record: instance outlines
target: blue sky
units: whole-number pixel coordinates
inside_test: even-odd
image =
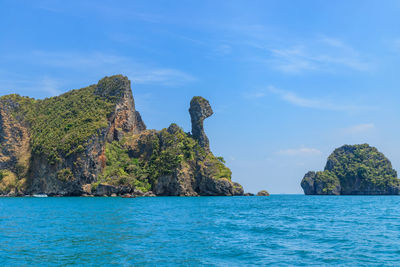
[[[155,1],[18,1],[0,0],[0,95],[16,93],[37,98],[47,97],[95,83],[104,76],[122,73],[131,79],[137,107],[149,128],[161,129],[175,122],[190,131],[189,102],[192,96],[199,95],[208,98],[216,113],[204,123],[214,154],[223,156],[233,172],[233,179],[244,185],[246,191],[255,192],[264,188],[273,193],[302,193],[300,182],[306,171],[323,169],[327,157],[335,148],[344,144],[370,143],[384,153],[392,162],[395,169],[400,171],[400,89],[399,61],[400,57],[400,1]]]

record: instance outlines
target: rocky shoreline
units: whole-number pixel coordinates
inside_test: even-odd
[[[146,192],[126,186],[118,186],[118,187],[110,185],[104,184],[100,184],[94,189],[91,184],[88,184],[84,186],[83,185],[84,193],[80,195],[69,196],[57,194],[38,194],[36,195],[43,195],[47,197],[121,197],[125,198],[146,197],[161,197],[159,196],[165,197],[162,195],[157,195],[150,191]],[[7,194],[0,194],[0,197],[34,197],[36,194],[28,195],[24,194],[21,192],[11,192]],[[266,190],[260,190],[257,194],[251,193],[245,193],[241,195],[236,196],[271,196]],[[192,197],[199,197],[200,195],[195,196],[189,196]]]

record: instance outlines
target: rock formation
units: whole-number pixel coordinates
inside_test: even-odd
[[[176,124],[160,131],[148,130],[142,120],[140,114],[136,111],[129,80],[121,75],[103,78],[96,84],[55,97],[40,100],[14,95],[0,97],[0,195],[17,195],[41,193],[52,195],[116,195],[129,194],[150,196],[154,193],[158,195],[184,195],[188,196],[207,195],[243,195],[243,189],[240,185],[231,181],[231,171],[209,151],[208,141],[203,128],[203,120],[212,114],[212,110],[207,100],[200,97],[193,98],[190,109],[193,125],[193,135],[187,134]]]
[[[258,192],[257,195],[258,196],[269,196],[270,195],[268,191],[264,190],[262,190]]]
[[[193,97],[190,103],[189,114],[190,112],[192,127],[192,134],[193,136],[205,150],[209,150],[209,141],[205,133],[203,124],[205,119],[209,117],[214,113],[208,101],[202,97],[197,96]]]
[[[336,149],[328,158],[324,171],[315,172],[311,171],[306,173],[301,183],[301,185],[306,195],[396,195],[400,194],[400,181],[397,177],[397,173],[392,167],[391,162],[381,153],[377,149],[366,144],[360,145],[345,145]]]

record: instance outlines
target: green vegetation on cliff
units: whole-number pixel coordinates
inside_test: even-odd
[[[335,173],[328,170],[324,170],[326,171],[320,171],[316,172],[315,177],[315,179],[316,183],[320,184],[322,189],[322,193],[325,194],[330,194],[330,193],[335,191],[338,186],[340,186],[340,182],[338,178],[335,174]]]
[[[146,192],[150,190],[151,186],[148,181],[148,170],[144,168],[146,166],[136,158],[131,158],[129,157],[127,148],[124,146],[122,141],[114,141],[111,143],[107,143],[105,153],[106,159],[106,165],[103,172],[99,177],[97,183],[105,183],[116,186],[123,185],[129,185],[142,191]]]
[[[347,187],[352,186],[353,182],[358,178],[361,182],[361,188],[371,186],[384,187],[389,184],[398,185],[397,173],[392,167],[391,162],[381,153],[374,147],[372,147],[367,144],[363,144],[361,145],[352,145],[354,146],[347,145],[337,149],[328,157],[328,161],[325,170],[330,171],[337,176],[340,181],[341,186],[346,188]]]
[[[147,131],[139,135],[129,136],[118,142],[116,141],[106,145],[106,166],[103,173],[99,178],[99,182],[104,182],[113,185],[121,185],[128,184],[146,192],[150,190],[160,176],[173,174],[182,164],[192,165],[196,164],[204,164],[209,166],[209,170],[215,179],[226,179],[231,180],[231,171],[221,162],[221,158],[217,158],[211,153],[204,150],[199,143],[175,124],[171,124],[170,128],[159,131]]]
[[[57,177],[60,181],[67,182],[75,180],[73,173],[70,168],[66,168],[57,172]]]
[[[396,193],[400,184],[396,171],[392,167],[391,162],[380,152],[374,147],[372,147],[367,144],[359,145],[345,145],[336,149],[329,157],[324,171],[314,172],[307,173],[302,182],[302,186],[306,193],[315,194],[387,194]]]
[[[106,77],[99,82],[99,85],[94,85],[77,90],[73,90],[59,96],[43,99],[45,100],[37,100],[17,95],[10,95],[2,97],[1,100],[12,100],[12,102],[19,104],[14,113],[17,119],[24,120],[29,123],[31,134],[31,142],[32,152],[38,154],[44,154],[48,156],[50,162],[55,163],[60,161],[60,155],[67,156],[76,152],[83,152],[85,143],[92,136],[99,133],[99,129],[107,127],[107,119],[113,111],[115,100],[121,97],[121,90],[118,90],[115,79]],[[103,90],[102,94],[95,94],[99,87]]]
[[[17,191],[15,190],[22,189],[25,185],[25,179],[19,180],[17,178],[15,174],[10,171],[6,170],[0,170],[0,194],[12,191]]]
[[[204,131],[203,121],[214,113],[208,101],[201,97],[194,97],[190,103],[189,111],[192,124],[192,133],[185,133],[177,124],[172,124],[167,128],[159,131],[146,129],[139,112],[135,108],[133,96],[128,78],[121,75],[102,78],[97,84],[80,89],[70,91],[59,96],[38,100],[17,95],[4,96],[0,98],[0,194],[20,195],[38,193],[45,193],[49,195],[68,195],[125,193],[154,191],[156,195],[243,195],[243,188],[238,184],[231,181],[231,172],[222,157],[216,157],[210,152],[208,139]]]

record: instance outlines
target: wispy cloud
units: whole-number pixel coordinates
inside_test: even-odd
[[[241,27],[229,28],[231,31],[235,31],[238,35],[242,35],[242,41],[238,43],[237,38],[231,41],[248,48],[246,56],[246,60],[250,60],[287,74],[301,74],[311,72],[326,72],[333,73],[351,70],[361,72],[372,71],[375,67],[371,59],[351,45],[340,39],[328,36],[321,35],[306,39],[300,39],[290,35],[285,34],[278,30],[260,25],[242,25]]]
[[[154,69],[149,69],[142,71],[136,70],[128,71],[127,75],[135,82],[133,83],[142,84],[159,84],[171,86],[180,85],[188,83],[196,80],[196,78],[188,74],[178,70],[173,69],[161,68],[156,68]]]
[[[258,90],[260,91],[249,92],[245,93],[244,96],[245,98],[252,99],[264,98],[268,93],[267,90]]]
[[[309,98],[301,96],[294,92],[280,89],[273,86],[269,86],[265,89],[245,94],[245,98],[250,98],[256,99],[263,98],[270,94],[276,95],[282,100],[292,105],[300,107],[324,110],[341,111],[349,111],[369,109],[375,109],[375,107],[368,106],[362,106],[341,104],[340,102],[327,99],[313,98]]]
[[[32,95],[29,93],[33,92],[37,93],[37,95],[46,97],[51,96],[55,96],[61,94],[63,91],[59,89],[65,84],[61,80],[51,77],[47,76],[43,77],[37,77],[29,79],[25,79],[27,78],[13,73],[7,73],[6,77],[4,74],[0,72],[0,95],[5,94],[9,94],[10,92],[17,93],[24,95]]]
[[[322,152],[319,150],[315,148],[301,147],[300,148],[288,149],[279,150],[277,153],[281,155],[292,156],[307,156],[320,155]]]
[[[131,8],[127,8],[126,5],[122,6],[116,5],[110,2],[109,4],[101,3],[98,1],[72,1],[68,2],[62,1],[41,1],[39,0],[34,3],[35,7],[46,11],[56,13],[77,17],[100,16],[103,18],[108,18],[122,20],[137,20],[145,22],[156,23],[160,22],[166,18],[158,14],[149,13],[143,12],[138,12]]]
[[[270,49],[271,55],[270,61],[276,69],[286,73],[302,73],[308,71],[316,71],[335,72],[340,69],[349,69],[357,71],[370,71],[372,67],[371,63],[361,59],[357,51],[342,41],[338,39],[324,37],[297,45],[292,46],[288,45],[278,48],[274,48]]]
[[[333,47],[343,48],[347,50],[350,48],[341,40],[335,38],[327,37],[326,36],[321,38],[318,40],[322,43],[324,43]]]
[[[107,75],[120,73],[128,76],[135,84],[152,84],[170,86],[179,86],[196,80],[195,77],[181,70],[166,67],[162,67],[149,63],[137,62],[131,58],[118,55],[100,52],[92,52],[88,53],[64,51],[59,52],[41,51],[35,51],[29,54],[17,55],[8,55],[8,60],[17,59],[22,61],[27,60],[36,64],[54,68],[67,69],[73,71],[79,71],[84,74],[93,74],[100,77]]]
[[[30,57],[36,60],[34,64],[45,65],[54,67],[67,68],[77,68],[81,69],[88,68],[98,68],[102,67],[106,65],[126,64],[128,60],[126,57],[100,52],[91,52],[87,53],[77,52],[63,51],[59,52],[45,51],[34,51],[29,55],[24,55]]]
[[[268,91],[279,96],[281,99],[287,102],[296,106],[309,108],[324,109],[342,109],[342,107],[331,104],[333,103],[326,102],[320,99],[314,99],[306,98],[299,96],[293,92],[288,91],[284,90],[278,89],[272,86],[268,86]]]
[[[363,123],[365,124],[360,124],[351,126],[342,130],[343,133],[348,134],[357,134],[366,132],[371,130],[375,128],[375,125],[372,123]]]
[[[38,87],[42,88],[43,91],[47,92],[50,96],[54,96],[58,95],[62,93],[62,91],[58,89],[59,87],[59,83],[57,80],[47,77],[46,77],[42,79],[39,84]]]

